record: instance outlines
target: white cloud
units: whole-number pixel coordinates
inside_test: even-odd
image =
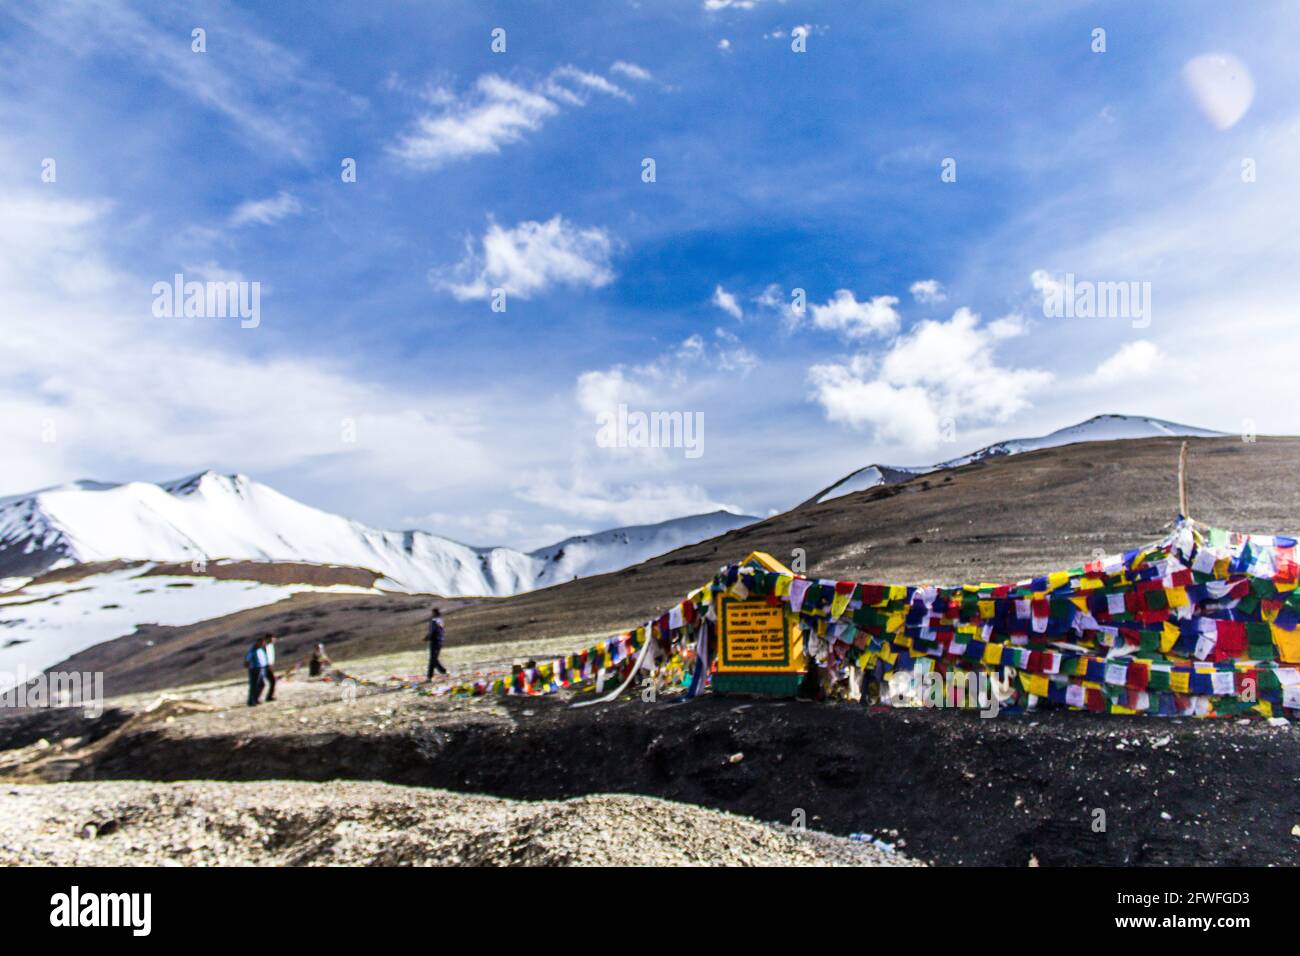
[[[719,501],[696,483],[649,481],[623,483],[602,481],[587,477],[577,477],[563,482],[548,474],[527,475],[516,492],[519,497],[532,503],[578,517],[603,527],[654,523],[678,517],[721,510],[743,513],[736,505]]]
[[[485,299],[496,289],[504,289],[508,295],[526,299],[542,294],[555,285],[591,288],[600,288],[612,282],[614,277],[610,262],[615,244],[609,233],[598,227],[580,228],[557,215],[545,222],[525,221],[508,230],[492,221],[481,241],[481,251],[475,250],[473,240],[467,240],[467,257],[449,270],[434,270],[430,280],[462,301]]]
[[[0,297],[7,303],[4,320],[7,373],[0,381],[0,446],[6,450],[0,495],[82,477],[110,479],[172,478],[208,465],[263,474],[292,469],[326,483],[347,482],[360,497],[373,485],[390,497],[467,487],[490,480],[502,465],[479,440],[478,411],[461,396],[443,398],[366,379],[338,362],[258,350],[237,323],[220,319],[156,319],[150,313],[151,283],[171,276],[135,276],[108,264],[117,231],[107,204],[54,197],[52,192],[0,190]],[[209,276],[238,275],[211,262],[188,268]],[[348,443],[341,435],[344,421],[353,422],[358,440]],[[457,461],[455,470],[437,467],[448,459]]]
[[[612,96],[631,102],[632,96],[616,84],[597,74],[581,70],[569,64],[556,69],[547,79],[544,85],[545,91],[555,99],[559,99],[573,106],[584,106],[588,100],[582,94],[586,91],[593,91]],[[566,84],[577,85],[575,89]]]
[[[1027,330],[1026,319],[1020,313],[1010,313],[995,320],[988,325],[988,332],[994,339],[1006,339],[1022,336]]]
[[[1064,291],[1064,284],[1045,269],[1036,269],[1031,274],[1030,279],[1032,287],[1039,293],[1044,303],[1060,297]]]
[[[239,227],[251,224],[271,225],[287,217],[301,213],[301,204],[297,198],[285,191],[281,191],[275,196],[264,199],[246,201],[237,206],[230,216],[228,222],[231,227]]]
[[[993,357],[994,334],[980,326],[979,316],[962,307],[947,321],[923,321],[910,334],[895,341],[880,360],[861,354],[847,362],[817,365],[808,370],[814,398],[822,405],[828,419],[857,428],[873,428],[877,438],[917,449],[932,449],[942,438],[945,419],[967,426],[1004,422],[1027,406],[1030,395],[1053,380],[1050,372],[1000,367]]]
[[[643,82],[648,81],[652,79],[652,74],[644,68],[636,64],[620,60],[612,64],[610,68],[611,72],[618,73],[632,79]]]
[[[707,455],[709,429],[719,413],[720,396],[732,394],[738,380],[760,364],[731,332],[716,328],[711,341],[705,334],[693,334],[668,351],[640,364],[620,364],[579,374],[573,392],[578,412],[573,460],[567,475],[543,468],[529,473],[515,494],[528,502],[561,511],[597,525],[648,523],[683,515],[719,510],[742,511],[741,507],[715,499],[696,482],[677,477],[680,472],[698,466],[698,459],[688,459],[683,448],[617,447],[597,446],[599,424],[625,404],[629,412],[679,412],[684,416],[701,416],[703,427],[692,435],[699,440],[698,449]],[[628,481],[629,466],[644,477]]]
[[[182,267],[182,273],[189,279],[224,283],[229,282],[241,282],[246,281],[246,276],[239,270],[228,269],[211,260],[201,263],[187,264]]]
[[[727,38],[723,38],[718,41],[717,48],[725,52],[729,50],[732,46],[731,41]]]
[[[738,320],[743,319],[743,313],[734,294],[727,291],[719,284],[715,288],[712,299],[713,304],[734,318]]]
[[[1146,340],[1139,340],[1125,345],[1099,365],[1091,377],[1091,383],[1097,385],[1112,385],[1130,383],[1140,380],[1148,381],[1169,360],[1154,343]]]
[[[412,129],[401,135],[388,150],[412,168],[428,170],[479,155],[500,153],[502,146],[518,142],[526,134],[540,129],[546,120],[559,113],[561,106],[580,107],[587,104],[591,91],[630,101],[632,97],[618,85],[599,75],[565,65],[555,69],[535,87],[526,87],[493,74],[480,76],[472,92],[460,98],[444,96],[441,113],[418,116]]]
[[[792,331],[802,322],[802,315],[794,310],[792,299],[786,295],[782,287],[776,283],[771,283],[761,293],[752,300],[760,309],[774,313],[779,317],[783,326],[786,331]]]
[[[716,380],[702,373],[710,369],[727,372],[746,372],[760,364],[757,357],[743,345],[738,337],[724,329],[714,329],[712,346],[700,333],[690,335],[675,348],[646,362],[635,364],[621,363],[602,370],[587,370],[577,377],[575,397],[586,421],[615,410],[620,403],[650,409],[679,409],[701,391],[715,384]],[[729,378],[725,384],[734,384]]]
[[[916,302],[924,304],[934,304],[946,301],[948,297],[946,292],[938,281],[933,279],[915,281],[908,290]]]
[[[127,3],[106,1],[16,6],[7,12],[50,41],[91,63],[105,56],[119,56],[201,106],[223,117],[242,133],[300,160],[307,158],[314,135],[309,112],[300,108],[301,95],[327,95],[336,107],[352,108],[357,101],[332,85],[310,76],[297,52],[271,42],[239,22],[239,13],[223,10],[220,31],[210,30],[208,54],[192,53],[189,21],[166,23],[167,13],[157,11],[143,14]],[[231,69],[229,59],[217,51],[218,45],[228,51],[239,51],[238,68]],[[110,61],[105,68],[114,70],[118,65]]]
[[[899,327],[900,317],[895,308],[899,301],[895,296],[881,295],[862,302],[857,301],[852,290],[842,289],[836,291],[834,298],[822,305],[809,304],[813,324],[818,328],[842,333],[850,338],[860,338],[878,334],[885,335],[894,333]]]
[[[714,366],[723,372],[738,372],[743,376],[759,364],[759,360],[755,354],[743,346],[739,337],[726,329],[716,328],[714,332],[716,342],[713,354]]]

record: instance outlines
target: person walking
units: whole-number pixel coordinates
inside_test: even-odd
[[[248,706],[257,706],[265,681],[266,664],[265,637],[260,637],[255,640],[246,653],[244,661],[249,677]]]
[[[431,615],[425,640],[429,645],[429,660],[426,681],[432,681],[435,670],[445,675],[449,672],[441,663],[439,659],[445,636],[444,624],[440,616],[440,609],[434,608]]]
[[[264,650],[266,657],[265,682],[268,689],[266,702],[274,701],[276,686],[276,676],[274,672],[274,666],[276,662],[276,654],[275,637],[273,633],[267,633],[265,637]]]

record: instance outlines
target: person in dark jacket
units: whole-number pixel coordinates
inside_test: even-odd
[[[326,654],[322,643],[317,643],[309,659],[309,677],[321,677],[325,665],[332,663]]]
[[[431,615],[425,640],[429,645],[429,660],[426,681],[432,681],[435,670],[443,674],[448,674],[447,670],[441,663],[439,659],[445,636],[445,632],[443,622],[440,616],[440,609],[434,608]]]
[[[248,670],[249,678],[248,706],[257,706],[265,683],[265,675],[267,667],[267,657],[265,649],[265,636],[256,639],[245,654],[245,665]]]

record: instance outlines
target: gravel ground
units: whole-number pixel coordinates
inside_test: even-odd
[[[644,797],[605,794],[558,802],[522,802],[370,782],[152,783],[126,781],[35,786],[8,785],[0,802],[0,865],[83,866],[158,865],[725,865],[729,866],[818,865],[912,866],[917,864],[898,853],[837,837],[762,824],[725,813]]]

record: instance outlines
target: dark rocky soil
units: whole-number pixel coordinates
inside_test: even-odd
[[[90,758],[56,763],[59,780],[371,780],[531,800],[553,800],[600,793],[638,793],[788,824],[802,811],[809,828],[840,835],[865,832],[894,842],[909,856],[942,865],[1156,865],[1179,864],[1300,865],[1300,840],[1290,832],[1300,821],[1300,753],[1294,728],[1220,721],[1163,720],[1056,713],[988,720],[953,711],[865,709],[859,706],[708,697],[692,702],[644,702],[636,695],[610,705],[574,710],[559,698],[454,703],[398,692],[368,696],[353,704],[321,703],[273,714],[270,708],[195,714],[100,740]]]

